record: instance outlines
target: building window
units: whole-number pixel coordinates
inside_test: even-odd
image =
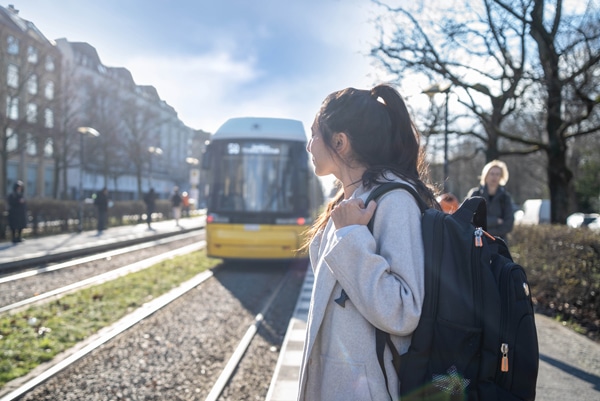
[[[28,132],[27,136],[26,149],[27,154],[31,156],[35,156],[37,153],[37,145],[34,136]]]
[[[49,167],[44,170],[44,195],[47,197],[52,197],[53,193],[54,176],[52,168]]]
[[[19,52],[19,43],[18,39],[13,36],[8,35],[7,40],[7,50],[9,54],[17,55]]]
[[[47,128],[53,128],[54,126],[54,118],[52,110],[48,109],[45,109],[45,113],[44,114],[45,118],[45,122],[44,127]]]
[[[16,120],[19,118],[19,114],[18,107],[19,99],[15,97],[7,96],[7,109],[6,114],[9,119]]]
[[[53,143],[52,139],[48,138],[49,139],[46,139],[44,147],[44,156],[47,157],[52,157],[53,155]]]
[[[14,183],[16,183],[18,179],[20,179],[23,177],[19,177],[18,163],[11,163],[9,162],[7,166],[7,184],[6,193],[10,193],[13,191],[13,187]],[[25,188],[26,193],[27,192],[27,188]]]
[[[27,87],[28,93],[32,95],[36,95],[38,90],[38,82],[37,75],[33,74],[29,77],[29,78],[27,82]]]
[[[50,81],[48,82],[47,82],[45,87],[44,92],[46,99],[52,100],[54,97],[54,82]]]
[[[27,122],[33,124],[37,123],[37,113],[38,115],[37,109],[37,105],[33,103],[28,103],[27,106],[26,116]]]
[[[29,46],[28,49],[27,58],[29,63],[36,64],[38,61],[38,50],[33,46]]]
[[[51,56],[47,56],[45,65],[46,71],[54,71],[55,67],[53,58]]]
[[[37,192],[37,166],[35,165],[28,165],[27,168],[27,175],[26,188],[29,188],[27,192],[32,196],[34,197],[39,195]]]
[[[18,146],[18,136],[16,132],[11,128],[7,128],[6,131],[6,136],[7,140],[6,145],[8,153],[9,152],[13,152],[17,150]]]
[[[14,88],[18,88],[19,82],[19,67],[13,64],[8,64],[7,73],[7,85],[10,87]]]

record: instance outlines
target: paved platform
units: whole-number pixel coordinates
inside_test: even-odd
[[[67,254],[71,257],[77,257],[93,251],[99,252],[112,247],[116,242],[126,246],[145,241],[149,238],[160,238],[169,236],[174,234],[197,230],[205,226],[205,216],[197,216],[198,217],[181,218],[178,227],[174,220],[166,220],[151,223],[153,230],[149,230],[146,223],[124,226],[110,227],[99,234],[95,231],[85,231],[81,233],[70,233],[39,237],[27,238],[23,242],[15,244],[9,241],[0,243],[0,271],[17,268],[25,264],[27,260],[35,260],[41,263],[51,263],[61,255]]]
[[[536,314],[536,322],[540,353],[540,363],[538,375],[536,401],[600,401],[600,344],[590,340],[546,316]],[[293,317],[290,322],[267,396],[265,401],[292,401],[297,399],[299,373],[309,305],[314,278],[310,266],[297,302]]]
[[[266,399],[268,401],[294,401],[297,399],[298,389],[299,373],[306,330],[306,324],[314,278],[312,268],[309,266],[297,301],[293,315],[289,323],[271,384]]]

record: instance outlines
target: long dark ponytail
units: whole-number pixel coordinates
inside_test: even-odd
[[[361,178],[364,187],[368,188],[386,181],[385,173],[390,172],[412,184],[430,206],[438,208],[433,189],[429,184],[428,166],[425,160],[424,153],[420,146],[420,135],[411,118],[403,98],[393,87],[382,83],[369,90],[361,90],[349,88],[332,93],[325,99],[315,119],[315,123],[322,135],[325,143],[334,153],[332,138],[335,133],[344,132],[350,140],[353,152],[353,158],[350,162],[355,162],[367,167]],[[343,200],[343,193],[341,189],[317,220],[310,231],[311,237],[325,227],[333,207]]]

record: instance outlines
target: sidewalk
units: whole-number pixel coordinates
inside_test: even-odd
[[[9,242],[0,243],[0,272],[23,265],[26,260],[36,260],[42,263],[52,263],[60,254],[67,254],[71,257],[81,256],[93,250],[98,252],[111,248],[113,244],[118,243],[125,246],[145,241],[149,238],[160,238],[172,235],[176,233],[183,233],[198,229],[205,226],[205,216],[199,216],[180,219],[180,226],[176,226],[175,220],[166,220],[152,223],[153,230],[149,230],[146,223],[124,226],[110,227],[99,236],[95,230],[78,233],[68,233],[27,239],[20,243],[16,244]]]
[[[546,316],[536,314],[536,323],[540,354],[536,401],[600,401],[600,345],[575,332]],[[314,278],[310,266],[297,302],[293,317],[290,322],[267,397],[266,401],[296,401],[297,390],[303,343],[306,326],[306,321]]]

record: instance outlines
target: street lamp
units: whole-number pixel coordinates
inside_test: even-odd
[[[422,91],[422,93],[427,94],[431,98],[438,93],[445,93],[445,116],[444,139],[444,150],[443,173],[443,188],[444,192],[447,192],[447,180],[449,175],[448,150],[448,101],[450,90],[451,84],[446,84],[442,85],[438,84],[435,84],[430,87]]]
[[[93,128],[89,127],[78,127],[77,130],[80,134],[80,138],[79,177],[79,187],[78,191],[79,199],[79,227],[78,232],[82,233],[83,229],[83,205],[84,199],[83,192],[83,179],[84,167],[83,163],[84,151],[84,135],[89,135],[93,137],[99,137],[99,132]]]
[[[147,151],[151,154],[149,161],[149,171],[150,169],[149,185],[150,189],[152,186],[152,180],[153,176],[152,165],[152,155],[160,155],[164,152],[163,151],[160,147],[150,146]]]

